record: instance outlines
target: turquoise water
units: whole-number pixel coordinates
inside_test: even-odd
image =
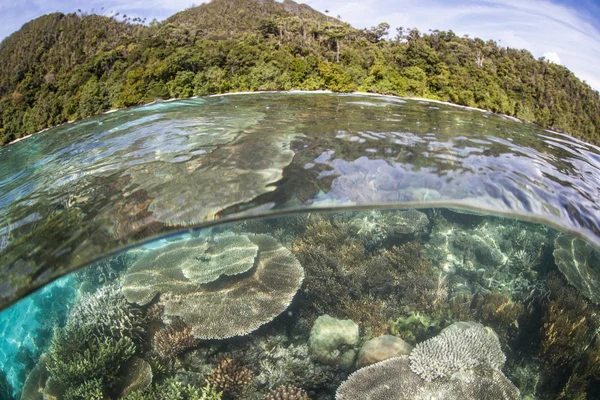
[[[412,388],[397,399],[455,394],[468,398],[593,398],[600,388],[600,312],[600,266],[599,245],[600,149],[567,136],[485,112],[429,102],[377,96],[281,93],[227,96],[184,100],[124,110],[59,127],[0,149],[0,301],[3,307],[0,342],[0,398],[90,398],[277,399],[281,398],[350,399],[358,389],[383,400],[400,381],[386,378],[399,375]]]

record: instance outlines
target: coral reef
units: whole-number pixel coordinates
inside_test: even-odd
[[[170,259],[174,252],[158,249],[140,259],[124,274],[122,282],[123,294],[131,301],[144,306],[160,293],[159,303],[164,306],[163,320],[166,322],[175,316],[181,317],[184,322],[191,326],[195,337],[202,339],[215,339],[243,335],[253,331],[274,318],[287,308],[301,285],[304,276],[304,272],[298,260],[285,248],[269,235],[248,234],[248,238],[259,247],[255,268],[244,274],[225,278],[207,285],[201,285],[183,277],[182,266]],[[177,242],[169,246],[186,246]],[[201,255],[189,254],[194,260]]]
[[[320,362],[326,364],[334,364],[340,362],[344,357],[345,352],[353,351],[352,347],[358,344],[359,336],[359,327],[352,320],[340,320],[333,318],[328,315],[323,315],[316,319],[310,332],[309,343],[309,347],[313,356]],[[353,356],[351,364],[354,360]]]
[[[449,376],[459,371],[482,369],[500,370],[504,364],[506,358],[500,347],[497,335],[490,329],[475,323],[458,322],[446,328],[438,335],[433,338],[418,344],[410,355],[410,367],[413,372],[428,382]]]
[[[310,308],[319,313],[326,313],[339,317],[343,316],[339,306],[353,300],[357,300],[361,291],[363,278],[362,267],[367,256],[364,246],[358,239],[352,237],[350,227],[346,224],[335,224],[319,215],[312,217],[303,235],[294,241],[291,249],[305,269],[306,278],[302,290],[304,303]]]
[[[114,339],[107,337],[101,340],[88,330],[80,328],[63,328],[56,331],[47,356],[46,367],[51,378],[57,382],[73,388],[83,384],[88,380],[100,378],[105,386],[112,386],[119,380],[121,368],[136,353],[136,348],[132,340],[128,337],[123,337],[119,339]]]
[[[307,393],[303,390],[299,388],[291,386],[281,386],[276,389],[272,391],[266,395],[264,400],[309,400]]]
[[[516,400],[520,398],[518,390],[512,384],[499,370],[493,369],[484,373],[475,373],[471,371],[459,371],[447,377],[430,382],[422,379],[411,370],[408,356],[401,356],[383,361],[361,369],[352,374],[338,389],[335,400],[360,400],[364,399],[379,400],[427,400],[431,399],[466,400]]]
[[[222,393],[209,385],[200,388],[190,385],[186,385],[172,378],[167,378],[162,383],[146,389],[132,392],[123,399],[128,400],[164,400],[168,399],[179,400],[222,400]]]
[[[591,246],[581,239],[562,234],[555,241],[555,249],[553,253],[556,264],[567,279],[569,283],[579,290],[586,297],[596,304],[600,304],[600,255]]]
[[[359,368],[361,368],[387,359],[404,355],[409,355],[414,347],[403,340],[395,336],[389,335],[385,335],[369,340],[363,344],[358,354],[357,364]]]
[[[574,289],[565,285],[559,277],[552,275],[546,279],[550,296],[550,300],[543,310],[541,334],[541,343],[539,355],[544,358],[552,369],[558,368],[571,363],[578,358],[588,347],[600,329],[600,308],[592,304]]]
[[[65,400],[102,400],[106,397],[103,392],[103,383],[101,379],[97,378],[93,379],[86,380],[80,386],[70,387],[66,389],[62,398]]]
[[[198,340],[192,335],[192,329],[179,318],[174,318],[172,322],[167,327],[160,330],[154,337],[154,349],[158,355],[164,358],[172,358],[198,345]]]
[[[239,398],[247,393],[253,385],[254,375],[250,370],[237,361],[229,357],[225,357],[219,360],[217,364],[206,378],[207,384],[226,395],[235,398]]]
[[[164,253],[160,258],[161,262],[174,263],[180,265],[183,275],[192,282],[203,284],[215,281],[221,276],[231,276],[243,273],[253,267],[258,253],[258,245],[254,243],[245,235],[228,232],[223,234],[213,236],[208,240],[197,239],[169,245],[163,252]],[[196,258],[192,254],[200,254]],[[173,252],[172,256],[167,254]]]
[[[284,333],[253,338],[255,339],[245,343],[235,350],[236,356],[241,358],[245,364],[250,366],[258,372],[255,378],[258,390],[268,392],[280,386],[290,386],[301,387],[307,390],[319,390],[331,384],[335,378],[335,374],[338,373],[338,367],[326,365],[315,361],[311,355],[306,341],[303,337],[298,341],[293,340]]]
[[[142,341],[146,332],[146,322],[142,312],[139,308],[134,305],[130,304],[120,290],[116,286],[112,285],[100,288],[93,294],[84,294],[78,301],[71,311],[67,325],[85,330],[96,336],[100,340],[104,337],[122,338],[126,337],[131,339],[138,343]]]
[[[143,359],[139,358],[133,358],[123,369],[123,375],[120,380],[117,392],[121,394],[117,397],[122,398],[127,397],[131,392],[143,390],[151,385],[153,380],[153,373],[150,364]]]
[[[144,249],[133,249],[128,251],[120,253],[116,255],[99,261],[77,271],[73,275],[79,284],[79,288],[81,292],[93,293],[103,286],[112,284],[118,281],[120,274],[136,261],[144,253]]]

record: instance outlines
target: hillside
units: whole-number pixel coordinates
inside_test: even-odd
[[[385,40],[389,26],[384,24],[365,30],[358,30],[336,19],[289,0],[280,3],[273,0],[216,0],[178,13],[165,20],[145,26],[125,17],[120,21],[102,16],[58,13],[43,16],[28,23],[0,44],[0,144],[66,121],[85,117],[113,108],[142,104],[158,98],[181,97],[237,91],[307,89],[327,89],[344,92],[358,90],[389,94],[428,97],[503,113],[550,128],[566,132],[593,143],[600,144],[600,99],[598,93],[580,81],[567,68],[534,58],[528,51],[500,47],[495,42],[459,37],[452,32],[435,31],[425,35],[413,29],[401,30],[390,40]]]

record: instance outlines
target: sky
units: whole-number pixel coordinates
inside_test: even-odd
[[[564,65],[595,89],[600,91],[600,5],[600,0],[298,0],[322,12],[328,9],[329,15],[338,16],[356,28],[368,28],[384,21],[390,24],[390,37],[394,36],[396,27],[415,27],[424,33],[431,29],[453,30],[456,34],[495,40],[502,46],[527,49],[536,57],[544,57],[553,62]],[[69,0],[0,0],[0,40],[18,29],[22,24],[41,15],[56,11],[73,12],[79,9],[86,12],[94,12],[109,15],[119,12],[132,17],[142,17],[161,20],[177,12],[202,3],[189,0],[90,0],[85,2]]]

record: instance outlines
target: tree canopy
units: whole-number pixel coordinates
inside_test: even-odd
[[[273,0],[215,0],[209,3],[177,13],[163,22],[153,21],[147,27],[142,21],[121,16],[121,20],[96,15],[53,13],[33,20],[0,43],[0,144],[66,121],[83,118],[110,109],[147,103],[159,98],[198,96],[235,91],[326,89],[340,92],[361,91],[436,99],[502,113],[570,134],[596,144],[600,144],[600,98],[598,92],[579,80],[566,68],[532,56],[528,51],[498,46],[496,42],[457,36],[451,31],[420,32],[415,29],[398,28],[394,38],[389,39],[389,24],[383,23],[370,29],[358,30],[341,21],[289,0],[280,3]]]

